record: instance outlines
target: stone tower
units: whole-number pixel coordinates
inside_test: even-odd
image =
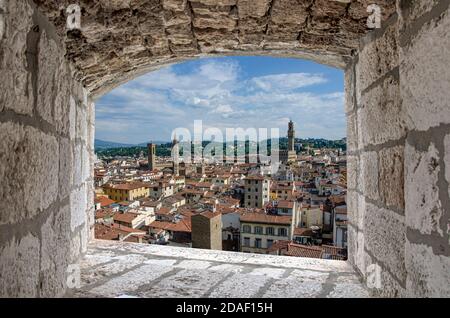
[[[149,170],[152,171],[155,169],[156,169],[156,145],[152,143],[150,143],[147,145],[148,149],[148,160]]]
[[[192,247],[195,248],[207,249],[216,250],[222,250],[222,217],[221,213],[214,213],[209,211],[194,215],[191,217],[192,239]]]
[[[288,151],[295,151],[294,147],[295,141],[295,135],[294,124],[291,119],[288,125]]]
[[[172,142],[172,150],[173,168],[173,175],[175,176],[179,176],[179,143],[175,136]]]

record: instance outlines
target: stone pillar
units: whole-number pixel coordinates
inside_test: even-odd
[[[450,62],[450,2],[446,0],[427,1],[423,0],[409,1],[401,0],[398,5],[400,12],[400,37],[399,41],[401,96],[408,119],[408,132],[405,142],[405,206],[406,213],[405,264],[407,273],[406,284],[407,296],[423,296],[430,297],[443,296],[450,297],[450,102],[450,72],[449,68]]]
[[[2,183],[0,190],[0,297],[46,297],[61,296],[68,290],[67,278],[70,273],[77,273],[76,265],[86,249],[88,238],[92,235],[93,219],[93,174],[94,104],[89,100],[87,91],[73,77],[74,69],[66,62],[64,45],[49,22],[36,10],[32,0],[1,0],[0,5],[0,128],[0,179]]]
[[[345,71],[348,145],[349,151],[348,162],[349,260],[367,281],[374,294],[385,296],[450,296],[450,263],[449,220],[450,203],[446,173],[449,165],[445,140],[450,138],[449,78],[450,73],[444,65],[450,65],[448,51],[450,43],[445,34],[450,28],[448,1],[397,1],[400,14],[396,14],[379,29],[372,32],[362,39],[359,51]]]

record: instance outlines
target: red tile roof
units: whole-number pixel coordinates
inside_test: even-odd
[[[109,189],[126,190],[133,190],[138,189],[144,187],[148,188],[149,186],[148,184],[140,182],[130,182],[132,183],[113,184],[107,184],[102,187]]]
[[[115,203],[115,201],[108,198],[109,197],[103,196],[99,196],[95,198],[95,202],[100,204],[101,207],[106,207],[114,203]]]
[[[272,252],[277,251],[287,250],[288,246],[291,241],[283,240],[277,240],[272,244],[270,248],[268,248],[268,252]]]
[[[191,223],[189,218],[185,218],[176,223],[164,221],[155,221],[150,224],[149,227],[157,229],[161,229],[176,232],[191,232]]]
[[[132,222],[138,215],[134,213],[128,212],[124,212],[126,213],[116,213],[113,218],[114,220],[115,221],[128,223],[132,223]]]
[[[116,213],[111,209],[102,209],[95,212],[95,219],[102,219],[106,217],[110,217],[114,215]]]
[[[281,200],[279,202],[278,200],[278,204],[277,207],[280,208],[289,209],[293,209],[294,205],[294,202],[293,201]]]
[[[214,213],[210,211],[208,211],[198,214],[209,219],[211,219],[218,216],[221,216],[221,213]]]
[[[303,228],[295,227],[294,230],[294,235],[297,236],[312,236],[313,232],[312,229],[308,228]]]
[[[288,246],[288,250],[285,254],[285,255],[290,256],[302,257],[315,258],[322,258],[322,254],[323,252],[321,247],[317,246],[307,246],[298,244],[290,243]]]
[[[99,239],[108,240],[119,240],[119,235],[121,234],[125,236],[128,234],[133,233],[132,236],[137,237],[143,237],[146,233],[146,232],[139,230],[116,224],[109,226],[102,224],[96,223],[94,231],[95,231],[95,238]]]
[[[249,212],[242,215],[241,214],[240,220],[241,222],[256,223],[277,224],[290,225],[291,223],[292,218],[289,216],[287,216],[271,215],[263,213],[257,213]]]

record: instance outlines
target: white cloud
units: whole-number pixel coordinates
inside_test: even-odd
[[[283,91],[289,90],[293,90],[318,84],[322,84],[327,82],[326,78],[320,74],[298,73],[290,73],[288,74],[280,74],[263,76],[252,78],[249,82],[249,84],[254,86],[253,89],[259,89],[267,92],[268,91],[280,90]]]
[[[232,113],[233,111],[232,107],[229,105],[218,105],[216,109],[211,112],[214,113],[220,113],[218,114]]]
[[[97,125],[97,131],[102,135],[102,131],[106,131],[108,124],[116,126],[111,133],[116,134],[121,122],[128,121],[134,123],[123,131],[132,143],[144,142],[154,138],[161,140],[169,140],[171,129],[178,127],[188,127],[197,119],[202,119],[205,125],[221,128],[232,127],[279,127],[284,137],[288,119],[291,118],[297,125],[297,136],[310,137],[337,138],[345,137],[344,92],[318,93],[314,90],[307,91],[309,87],[327,83],[328,79],[321,73],[297,73],[275,74],[250,78],[242,80],[240,65],[233,61],[205,60],[196,70],[181,74],[170,67],[147,74],[114,90],[100,101],[97,106],[97,112],[101,125]]]

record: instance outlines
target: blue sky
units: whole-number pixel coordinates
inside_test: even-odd
[[[194,120],[202,120],[204,129],[214,127],[220,128],[225,136],[225,128],[280,128],[280,136],[286,135],[288,120],[292,119],[296,126],[296,136],[300,138],[312,137],[316,138],[339,139],[345,137],[344,90],[343,71],[311,62],[298,59],[263,57],[223,57],[221,58],[205,58],[174,65],[146,74],[115,89],[98,100],[96,104],[96,138],[109,141],[137,144],[150,141],[169,141],[174,128],[187,127],[192,133]]]

